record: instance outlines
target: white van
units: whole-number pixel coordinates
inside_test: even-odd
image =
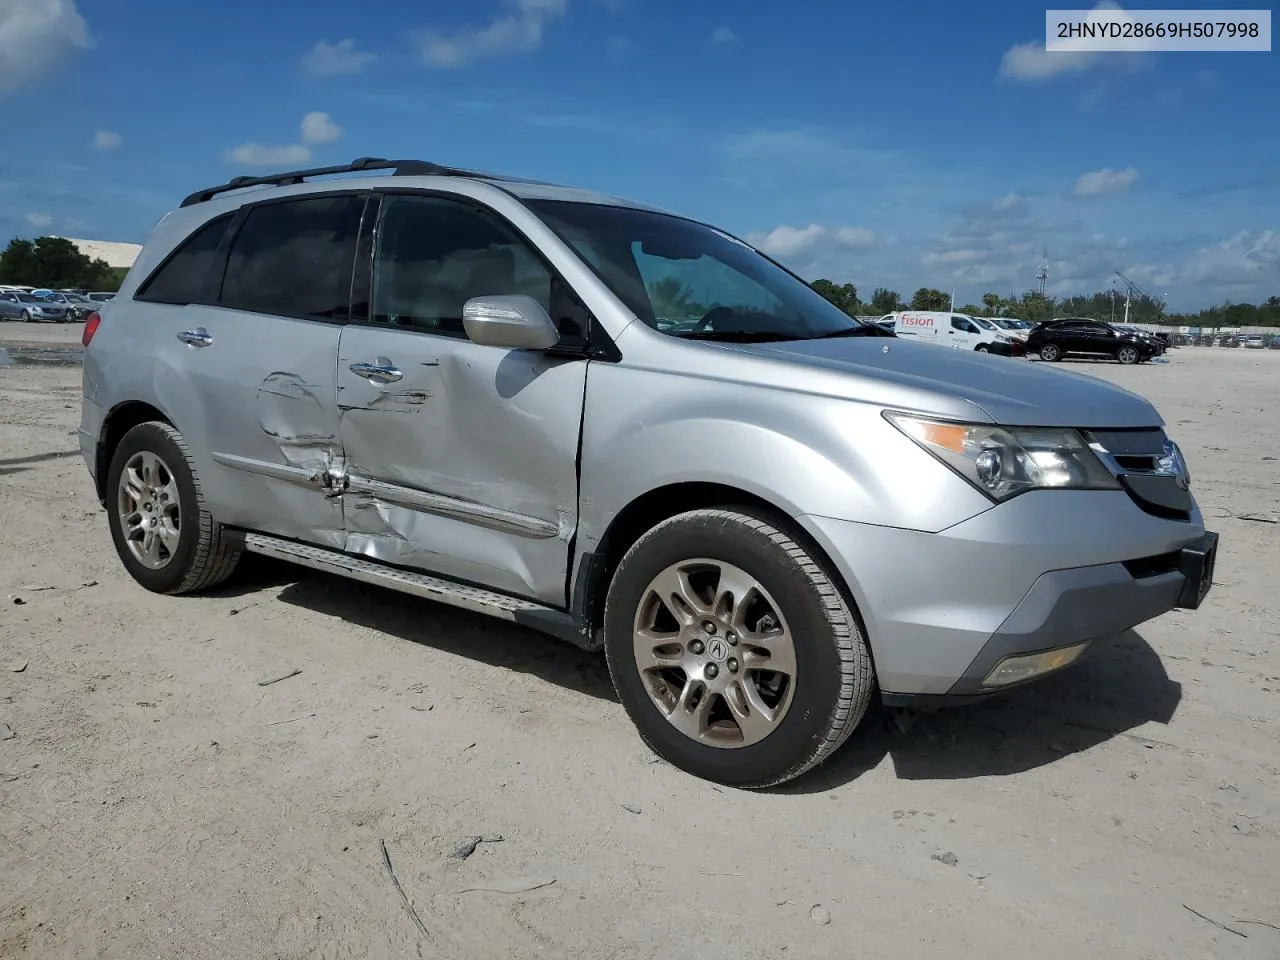
[[[899,337],[958,349],[1020,357],[1024,352],[1023,342],[986,319],[947,311],[901,311],[884,316],[880,322],[886,325],[892,320],[894,333]]]

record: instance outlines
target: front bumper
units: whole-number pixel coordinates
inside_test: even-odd
[[[1143,514],[1125,495],[1110,492],[1046,491],[1024,494],[949,529],[935,533],[886,528],[810,516],[800,519],[840,570],[862,613],[884,701],[891,703],[936,704],[997,694],[1021,683],[988,684],[995,667],[1010,657],[1065,649],[1089,641],[1114,636],[1175,608],[1198,606],[1211,587],[1217,537],[1204,531],[1198,509],[1187,523]]]

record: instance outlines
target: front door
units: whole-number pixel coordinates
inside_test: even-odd
[[[538,255],[498,216],[454,199],[424,194],[389,194],[384,197],[376,231],[367,321],[343,328],[337,369],[340,434],[345,456],[345,517],[348,551],[557,605],[565,605],[570,540],[577,524],[577,451],[588,361],[479,345],[466,339],[462,305],[473,296],[529,294],[556,316],[560,285]]]
[[[950,319],[948,340],[951,347],[962,350],[973,350],[981,341],[981,334],[977,327],[972,321],[965,317],[952,315]]]
[[[340,459],[335,369],[341,326],[347,315],[351,273],[365,196],[347,193],[268,202],[252,206],[238,216],[223,215],[196,232],[174,258],[141,289],[133,309],[152,315],[163,367],[174,379],[158,387],[194,455],[211,509],[223,523],[338,548],[345,542],[341,504],[326,486],[333,464]],[[183,291],[184,276],[204,276],[204,294],[197,303]]]

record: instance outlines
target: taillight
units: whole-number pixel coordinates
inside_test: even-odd
[[[82,346],[88,347],[100,324],[101,320],[99,313],[95,310],[86,319],[84,328],[82,332]]]

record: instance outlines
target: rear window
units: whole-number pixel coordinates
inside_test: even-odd
[[[135,298],[142,301],[184,305],[199,299],[220,243],[233,216],[229,213],[213,219],[196,230],[143,284]],[[105,295],[99,295],[94,299],[106,299]]]
[[[327,195],[265,204],[251,210],[231,246],[219,303],[225,307],[273,315],[314,319],[347,319],[352,267],[365,199],[359,195]]]

